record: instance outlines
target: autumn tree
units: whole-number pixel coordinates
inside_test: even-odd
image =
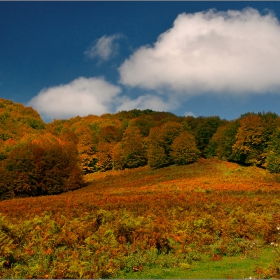
[[[2,138],[13,138],[18,140],[27,133],[31,133],[35,131],[39,131],[44,130],[45,124],[41,118],[37,111],[30,107],[26,107],[19,103],[15,103],[9,100],[1,99],[0,97],[0,127]]]
[[[213,135],[216,131],[218,127],[225,123],[225,121],[223,121],[217,116],[213,116],[215,117],[201,117],[197,118],[198,123],[196,127],[195,128],[195,137],[197,145],[197,147],[201,152],[202,156],[206,156],[206,153],[207,147]]]
[[[135,118],[129,121],[129,126],[135,126],[139,128],[141,135],[145,137],[149,135],[150,129],[155,126],[156,123],[152,117],[153,116],[147,115],[142,115],[142,116]]]
[[[212,157],[216,156],[220,159],[222,160],[235,161],[239,161],[239,157],[234,153],[232,148],[235,142],[236,142],[236,138],[235,137],[237,133],[239,125],[239,121],[237,120],[233,120],[235,121],[231,121],[224,125],[219,127],[213,136],[208,145],[206,151],[206,157]]]
[[[65,132],[66,131],[73,131],[70,129],[71,125],[70,121],[65,119],[61,119],[59,120],[55,119],[51,122],[46,124],[46,130],[54,135],[58,136]]]
[[[195,130],[197,127],[200,121],[198,121],[202,119],[202,117],[196,118],[192,116],[186,116],[188,117],[184,117],[183,123],[184,122],[186,123],[189,128],[190,126],[191,131],[195,131]]]
[[[113,169],[113,158],[114,152],[113,154],[114,147],[115,145],[111,143],[101,141],[101,142],[98,143],[96,157],[97,158],[96,167],[98,171],[104,171]]]
[[[78,166],[77,152],[75,146],[71,143],[65,142],[47,133],[38,136],[30,141],[24,141],[11,151],[7,159],[1,162],[1,168],[2,172],[0,176],[1,185],[1,189],[6,189],[9,197],[16,196],[32,196],[48,194],[56,194],[67,191],[77,189],[83,185],[83,181],[81,172]],[[5,197],[4,193],[1,198]]]
[[[159,127],[161,128],[160,131],[161,131],[160,135],[163,141],[167,148],[167,150],[171,148],[169,147],[173,142],[176,137],[182,132],[182,127],[180,123],[176,122],[168,122]]]
[[[159,129],[160,128],[154,128],[152,129],[151,129],[149,142],[148,155],[148,163],[150,167],[155,168],[160,168],[168,165],[168,161],[167,159],[166,152],[162,144],[157,137],[154,137]]]
[[[183,131],[186,131],[193,135],[194,135],[194,131],[186,119],[183,119],[181,123],[181,124]]]
[[[141,166],[146,165],[147,161],[147,158],[143,144],[143,139],[138,128],[134,126],[129,126],[124,133],[123,138],[121,142],[122,154],[123,168],[135,168]]]
[[[175,138],[171,146],[172,151],[170,153],[174,163],[181,165],[192,163],[198,160],[200,153],[201,152],[197,149],[195,139],[193,135],[186,131],[185,131]]]
[[[111,143],[115,143],[119,142],[122,138],[122,131],[118,126],[114,125],[110,125],[102,127],[99,136],[99,141],[104,142]]]
[[[182,127],[179,123],[175,122],[168,122],[159,127],[155,127],[151,129],[149,137],[148,158],[148,162],[150,166],[154,168],[158,168],[172,164],[173,160],[170,153],[172,149],[171,146],[174,140],[182,131]]]
[[[90,130],[90,128],[84,124],[77,126],[74,132],[76,137],[77,137],[77,146],[79,162],[79,165],[84,174],[91,173],[97,171],[96,162],[97,164],[97,154],[96,156],[98,142],[97,137],[95,131]]]
[[[119,142],[113,147],[112,152],[112,169],[115,170],[119,170],[123,169],[124,165],[123,162],[123,150],[121,142]]]
[[[240,119],[240,125],[237,132],[236,137],[236,141],[233,146],[233,150],[236,154],[240,156],[240,161],[241,163],[258,165],[259,166],[263,165],[265,161],[265,150],[268,144],[269,140],[271,136],[271,132],[267,133],[264,132],[270,131],[266,127],[267,123],[261,115],[252,113],[246,115]]]
[[[279,173],[280,171],[280,127],[278,127],[275,131],[272,138],[271,139],[266,150],[266,154],[265,167],[271,172],[275,173]]]

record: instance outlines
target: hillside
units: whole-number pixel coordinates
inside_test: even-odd
[[[23,197],[58,194],[72,190],[78,189],[84,186],[84,176],[102,172],[148,167],[155,169],[168,167],[175,164],[184,166],[208,158],[218,159],[248,166],[255,166],[265,168],[273,173],[280,173],[280,118],[277,114],[269,112],[255,113],[247,113],[232,121],[222,120],[218,116],[206,117],[180,117],[168,112],[157,112],[150,110],[132,110],[98,116],[75,117],[68,120],[56,120],[45,125],[36,110],[8,100],[0,99],[0,200]]]
[[[263,254],[267,254],[270,242],[277,242],[279,235],[276,226],[280,225],[279,200],[280,186],[279,177],[257,167],[247,167],[214,159],[201,159],[196,163],[185,166],[171,166],[160,169],[152,169],[147,166],[129,170],[110,171],[85,175],[88,186],[81,189],[58,195],[13,199],[0,202],[0,228],[2,236],[2,259],[1,278],[97,278],[120,277],[147,278],[149,273],[163,271],[157,276],[168,278],[172,272],[184,278],[192,278],[200,263],[218,261],[223,265],[223,259],[234,258],[232,261],[244,262],[243,269],[239,268],[234,272],[224,271],[215,278],[224,278],[228,277],[239,278],[253,276],[260,277],[276,275],[274,270],[268,269],[268,264],[272,259],[263,260]]]
[[[31,133],[36,130],[44,129],[45,124],[41,118],[37,111],[30,107],[26,107],[22,104],[19,103],[15,103],[11,101],[0,98],[0,142],[1,140],[5,141],[9,139],[18,139],[23,136],[27,133]]]

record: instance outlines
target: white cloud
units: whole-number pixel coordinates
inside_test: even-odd
[[[96,40],[94,44],[87,49],[84,53],[87,57],[91,59],[98,58],[102,60],[107,60],[117,54],[119,46],[117,42],[115,42],[116,40],[121,38],[122,37],[119,33],[114,35],[109,36],[103,35],[100,39]]]
[[[135,109],[143,109],[141,110],[147,109],[151,109],[157,111],[168,111],[173,109],[177,107],[177,104],[169,101],[163,101],[160,97],[153,95],[147,94],[145,95],[139,96],[139,97],[133,100],[126,96],[119,98],[119,101],[120,105],[118,106],[116,111],[128,110]]]
[[[102,78],[87,78],[81,77],[68,84],[47,88],[40,91],[38,95],[31,99],[28,105],[36,109],[43,117],[48,119],[57,118],[65,118],[74,117],[78,115],[83,116],[91,114],[99,115],[110,112],[117,96],[121,92],[120,88],[107,82]]]
[[[209,92],[238,94],[245,93],[259,93],[280,90],[280,26],[275,16],[271,13],[262,16],[256,9],[249,8],[242,11],[236,11],[218,12],[213,10],[191,14],[180,14],[176,19],[172,28],[160,35],[153,46],[143,46],[133,53],[119,68],[120,82],[125,85],[141,87],[147,89],[159,89],[166,88],[178,93],[183,93],[188,96]]]
[[[78,116],[86,116],[90,114],[99,115],[106,113],[111,113],[124,110],[139,109],[150,109],[160,111],[168,111],[177,107],[176,101],[165,101],[161,98],[155,95],[148,94],[140,96],[135,99],[132,99],[125,95],[121,95],[121,88],[117,86],[108,83],[102,78],[88,78],[80,77],[67,84],[52,87],[41,90],[38,95],[31,99],[27,105],[31,106],[39,112],[45,120],[68,118]]]
[[[188,111],[184,113],[184,115],[185,117],[190,116],[195,117],[194,113],[190,111]]]

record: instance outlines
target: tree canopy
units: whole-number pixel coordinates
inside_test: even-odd
[[[134,168],[148,164],[151,168],[160,168],[174,164],[185,165],[196,161],[201,157],[216,157],[223,160],[232,161],[243,164],[265,167],[272,172],[280,173],[280,119],[277,114],[269,112],[254,113],[249,112],[232,121],[222,120],[218,116],[208,117],[179,117],[171,113],[137,109],[99,116],[91,115],[84,117],[76,117],[69,119],[55,120],[45,124],[36,110],[5,99],[0,99],[0,195],[1,199],[10,197],[59,193],[83,186],[82,176],[86,174],[114,169]]]

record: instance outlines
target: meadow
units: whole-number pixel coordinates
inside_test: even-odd
[[[85,175],[86,187],[58,195],[11,199],[0,202],[0,278],[158,278],[264,278],[279,277],[279,260],[276,247],[270,245],[279,242],[280,212],[280,177],[261,168],[240,165],[215,159],[201,159],[197,162],[183,167],[175,165],[159,169],[153,169],[147,166],[131,169],[101,172]]]

